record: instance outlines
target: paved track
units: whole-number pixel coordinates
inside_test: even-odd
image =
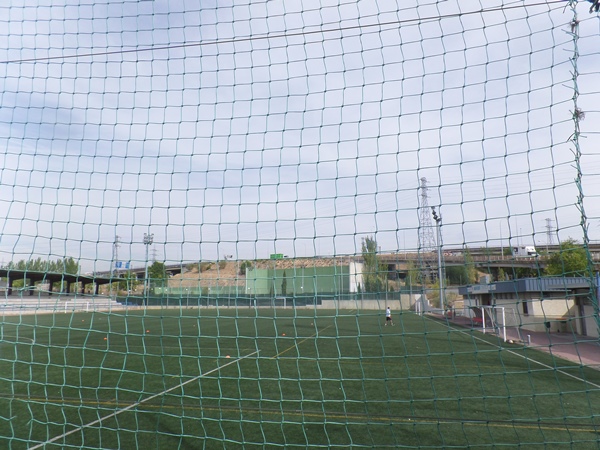
[[[590,367],[592,367],[600,370],[600,339],[591,337],[578,335],[571,333],[560,333],[540,332],[530,331],[525,329],[507,328],[507,339],[522,342],[531,348],[549,353],[555,356]],[[463,326],[468,328],[472,328],[470,319],[466,317],[458,316],[453,319],[448,320],[449,323]],[[474,327],[473,329],[483,332],[482,327]],[[437,317],[444,320],[442,316]]]

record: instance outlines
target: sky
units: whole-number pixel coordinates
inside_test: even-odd
[[[382,251],[417,251],[433,222],[423,203],[441,213],[444,248],[547,244],[570,238],[600,241],[599,171],[600,86],[597,82],[600,71],[600,17],[588,13],[588,2],[489,0],[401,0],[129,1],[20,1],[0,7],[0,205],[4,214],[0,229],[0,263],[33,258],[76,258],[85,272],[109,270],[115,259],[140,267],[147,257],[172,264],[202,260],[267,258],[274,252],[294,257],[360,254],[362,238],[375,237]],[[153,234],[153,246],[144,246],[144,233]],[[582,120],[573,120],[576,105]]]

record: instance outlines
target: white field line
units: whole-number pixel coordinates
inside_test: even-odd
[[[159,393],[153,395],[142,400],[89,423],[78,427],[37,445],[29,448],[29,450],[35,450],[57,441],[65,437],[81,430],[95,425],[105,420],[116,416],[122,413],[130,410],[144,403],[166,394],[185,385],[218,371],[228,366],[254,355],[258,353],[258,350],[242,357],[229,362],[205,373],[199,375],[191,379],[170,388]]]
[[[502,350],[511,354],[530,361],[543,367],[557,371],[557,372],[581,382],[585,383],[598,389],[600,389],[600,385],[576,376],[562,370],[558,369],[546,364],[503,347],[499,346],[468,332],[463,330],[464,329],[455,328],[447,324],[446,326],[450,329],[458,332],[472,337],[491,346]],[[427,317],[427,319],[440,323],[434,319]]]

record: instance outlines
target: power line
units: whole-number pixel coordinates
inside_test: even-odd
[[[416,22],[421,23],[456,17],[462,17],[470,15],[527,8],[532,7],[563,3],[564,0],[557,0],[526,4],[519,3],[509,6],[501,6],[493,8],[423,17],[374,23],[307,31],[299,29],[293,29],[289,32],[251,36],[239,38],[233,38],[220,40],[216,39],[204,42],[196,41],[196,42],[173,44],[140,48],[123,49],[108,51],[83,53],[79,54],[16,59],[0,61],[0,64],[7,64],[37,62],[80,58],[116,55],[178,49],[216,45],[230,44],[284,38],[298,37],[354,30],[403,25]]]

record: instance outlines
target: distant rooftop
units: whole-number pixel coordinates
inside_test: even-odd
[[[467,295],[480,292],[509,293],[542,292],[551,292],[570,291],[576,289],[589,289],[593,288],[593,280],[586,277],[537,277],[535,278],[524,278],[506,281],[502,281],[491,283],[484,283],[467,286],[459,287],[459,294],[463,295]]]

